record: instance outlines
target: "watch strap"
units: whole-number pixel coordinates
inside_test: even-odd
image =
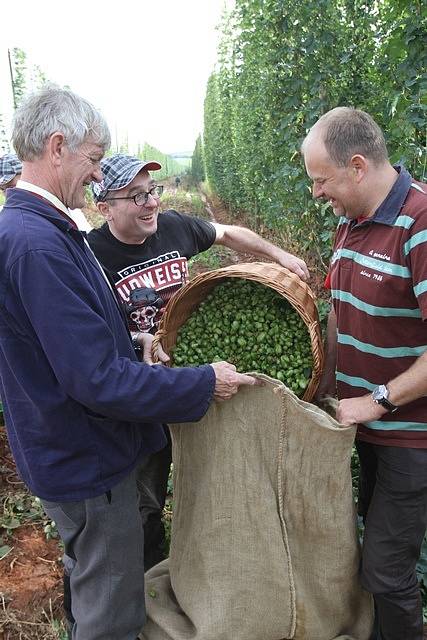
[[[383,397],[382,399],[376,400],[376,402],[385,408],[390,412],[393,413],[399,408],[387,399]]]

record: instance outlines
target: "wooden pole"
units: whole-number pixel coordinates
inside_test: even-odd
[[[8,49],[8,54],[9,66],[11,83],[12,89],[14,110],[16,110],[17,106],[16,100],[15,87],[12,67],[11,54],[10,49]]]

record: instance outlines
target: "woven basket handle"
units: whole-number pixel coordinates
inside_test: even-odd
[[[152,354],[152,359],[154,363],[159,363],[160,361],[157,353],[159,344],[161,344],[162,338],[166,335],[166,331],[159,329],[154,336],[151,349],[152,349],[151,356]],[[170,366],[170,362],[168,363],[162,363],[168,366]]]

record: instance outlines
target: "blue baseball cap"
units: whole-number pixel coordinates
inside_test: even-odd
[[[0,187],[2,188],[10,182],[18,175],[22,174],[22,164],[16,154],[9,154],[4,155],[0,157]]]
[[[92,182],[91,187],[95,201],[102,201],[109,191],[115,191],[123,188],[130,184],[137,174],[143,169],[150,170],[157,170],[161,169],[161,165],[156,161],[147,161],[134,157],[122,154],[117,154],[104,158],[101,162],[101,166],[103,179],[100,183]]]

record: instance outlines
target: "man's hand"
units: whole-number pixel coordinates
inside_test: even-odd
[[[358,398],[342,399],[339,403],[336,415],[336,420],[341,424],[347,426],[359,423],[364,423],[380,419],[387,411],[384,407],[374,402],[370,394]]]
[[[137,340],[139,345],[143,351],[143,360],[146,364],[153,365],[152,354],[152,345],[154,337],[151,333],[139,332],[137,336]],[[156,354],[161,364],[166,364],[170,359],[168,355],[164,351],[159,343],[156,350]]]
[[[238,389],[241,385],[262,385],[262,381],[244,374],[238,373],[235,366],[227,362],[217,362],[211,364],[215,372],[216,380],[214,395],[214,399],[221,401],[227,400],[237,393]]]
[[[306,263],[301,259],[294,255],[283,251],[281,257],[277,261],[279,264],[293,272],[301,278],[302,280],[307,281],[310,276]]]

